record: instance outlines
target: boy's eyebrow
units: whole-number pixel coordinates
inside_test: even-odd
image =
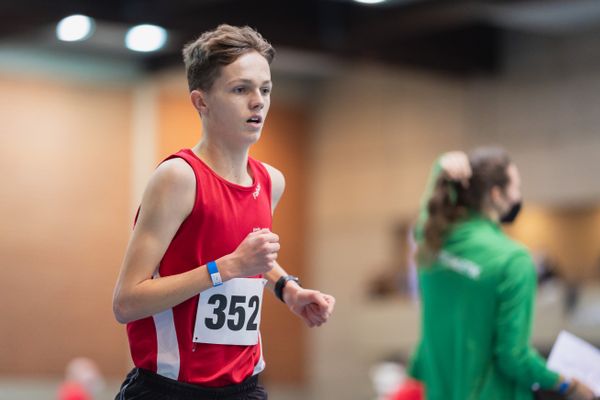
[[[252,84],[253,82],[253,81],[249,79],[239,78],[235,78],[237,79],[231,79],[233,80],[229,81],[229,84],[234,83],[241,82],[239,83]],[[269,84],[273,83],[270,81],[272,80],[266,80],[262,82],[262,85]]]

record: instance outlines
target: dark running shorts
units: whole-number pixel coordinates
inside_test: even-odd
[[[267,400],[268,398],[266,391],[258,382],[258,376],[253,376],[238,384],[220,388],[205,387],[181,382],[156,374],[150,371],[138,368],[134,368],[127,376],[114,400]]]

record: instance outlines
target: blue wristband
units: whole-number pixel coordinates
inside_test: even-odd
[[[558,393],[562,395],[566,394],[568,391],[570,387],[570,382],[567,380],[565,380],[559,384]]]
[[[208,272],[212,281],[213,285],[213,287],[219,286],[223,284],[221,276],[217,267],[217,265],[215,261],[211,261],[206,264],[207,266]]]

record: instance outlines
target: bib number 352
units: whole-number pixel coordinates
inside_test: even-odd
[[[239,278],[231,280],[220,286],[203,291],[200,295],[196,317],[193,342],[204,343],[238,345],[255,345],[258,341],[258,335],[263,288],[266,282],[264,279]]]
[[[217,330],[222,329],[226,322],[228,328],[233,331],[239,331],[245,328],[247,331],[255,331],[259,328],[256,322],[260,308],[260,300],[258,295],[251,296],[248,301],[246,296],[233,295],[229,300],[229,308],[228,305],[228,298],[222,294],[214,294],[206,301],[211,305],[215,305],[212,318],[205,318],[205,326],[209,329]],[[251,313],[250,317],[246,325],[246,312],[247,308]]]

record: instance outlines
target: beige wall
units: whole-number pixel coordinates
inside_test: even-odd
[[[194,146],[199,140],[201,136],[201,123],[198,114],[194,109],[187,93],[187,88],[177,84],[173,76],[173,81],[159,86],[156,111],[158,116],[157,151],[156,158],[156,163],[160,162],[166,157],[174,153],[183,148],[188,148]],[[179,79],[185,83],[185,76],[181,75],[177,75]]]
[[[126,88],[68,83],[50,80],[2,75],[0,79],[0,108],[2,112],[2,125],[0,133],[0,169],[2,176],[0,203],[0,264],[3,276],[0,293],[0,313],[2,320],[0,331],[0,373],[8,375],[45,374],[62,374],[67,361],[76,356],[93,357],[107,374],[121,373],[124,369],[127,349],[123,330],[114,320],[111,307],[112,291],[129,230],[128,211],[130,190],[129,169],[130,91]]]
[[[530,248],[534,254],[547,257],[556,263],[557,272],[573,283],[582,282],[598,276],[600,272],[600,206],[571,208],[543,207],[531,205],[524,209],[522,215],[507,232]]]
[[[539,203],[568,206],[595,203],[600,197],[598,153],[600,155],[600,116],[598,112],[600,105],[600,58],[597,51],[598,35],[587,35],[560,39],[533,37],[516,37],[505,44],[505,67],[503,75],[494,79],[478,79],[468,82],[467,118],[469,135],[473,144],[496,142],[507,147],[520,168],[523,178],[526,199]]]

